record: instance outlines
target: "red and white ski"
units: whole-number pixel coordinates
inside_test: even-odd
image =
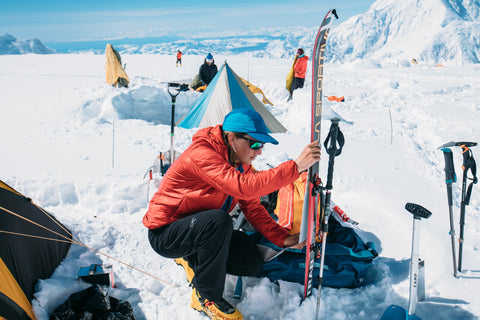
[[[319,164],[317,161],[308,171],[308,175],[305,193],[301,230],[300,243],[306,239],[306,257],[303,300],[312,294],[312,279],[314,262],[317,250],[316,245],[316,237],[318,214],[317,210],[318,206],[320,182],[319,174]],[[312,62],[312,96],[311,119],[311,142],[316,141],[320,141],[322,108],[322,102],[323,72],[325,48],[328,35],[334,18],[338,18],[335,8],[327,13],[321,24],[317,34],[314,46]]]

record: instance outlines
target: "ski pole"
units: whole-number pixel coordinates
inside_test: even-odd
[[[408,315],[415,315],[416,310],[418,283],[419,255],[419,228],[416,224],[417,219],[419,222],[422,218],[426,219],[431,216],[431,212],[421,206],[417,204],[411,203],[407,203],[404,208],[409,212],[413,214],[412,247],[412,251],[410,265],[410,279],[409,302]]]
[[[457,277],[456,255],[455,234],[454,222],[453,213],[452,188],[452,183],[455,183],[457,179],[454,168],[453,159],[453,154],[450,148],[441,148],[444,154],[445,164],[445,178],[447,190],[447,194],[449,210],[450,228],[451,243],[452,249],[453,266],[454,272],[454,276]]]
[[[461,202],[460,219],[460,229],[459,246],[458,269],[459,272],[462,272],[463,244],[464,242],[465,211],[466,206],[470,204],[469,203],[473,185],[478,182],[476,175],[476,163],[471,150],[468,148],[475,145],[478,143],[470,142],[471,143],[466,142],[461,145],[463,157],[463,166],[462,164],[463,173]],[[468,172],[470,169],[474,177],[470,180],[473,180],[467,188]]]
[[[333,187],[333,181],[334,161],[336,156],[340,155],[345,141],[343,134],[340,130],[339,125],[340,119],[334,117],[331,121],[331,125],[329,133],[324,143],[325,148],[329,156],[326,187],[325,204],[325,209],[322,230],[322,241],[321,252],[320,267],[318,279],[318,290],[316,312],[315,320],[319,318],[319,313],[321,297],[321,289],[323,281],[323,270],[325,258],[326,241],[328,230],[328,222],[331,212],[330,206],[331,196],[331,191]]]

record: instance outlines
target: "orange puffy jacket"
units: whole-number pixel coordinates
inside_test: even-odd
[[[309,60],[308,56],[303,55],[298,58],[296,64],[295,62],[294,71],[294,77],[301,78],[305,78],[305,76],[307,68],[307,61]]]
[[[287,161],[272,169],[257,172],[249,165],[243,165],[243,173],[229,164],[227,148],[223,141],[221,125],[201,129],[193,136],[193,142],[173,164],[168,170],[161,182],[159,188],[150,201],[149,209],[143,219],[143,223],[147,228],[154,229],[171,223],[186,216],[211,209],[220,209],[230,194],[233,198],[229,211],[238,203],[246,218],[254,228],[276,245],[282,247],[285,239],[289,235],[288,231],[274,221],[260,202],[260,197],[270,193],[294,181],[299,175],[296,164],[293,160]]]

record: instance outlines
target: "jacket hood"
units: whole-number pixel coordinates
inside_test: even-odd
[[[192,142],[197,142],[202,141],[210,145],[218,152],[225,155],[227,159],[228,149],[223,140],[223,135],[222,125],[218,125],[214,127],[208,127],[200,129],[196,132],[192,138]]]

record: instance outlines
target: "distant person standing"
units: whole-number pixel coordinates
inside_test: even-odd
[[[297,52],[296,53],[296,61],[294,67],[294,76],[293,81],[290,88],[290,93],[291,97],[293,95],[293,91],[299,88],[303,88],[305,80],[305,76],[307,68],[307,64],[309,57],[304,54],[304,50],[302,48],[298,48]]]
[[[218,71],[218,69],[214,62],[213,55],[209,52],[204,61],[204,63],[200,66],[198,75],[194,77],[192,81],[191,86],[194,90],[196,90],[202,87],[206,88],[215,76]]]
[[[177,53],[176,67],[178,67],[179,64],[181,67],[182,63],[182,53],[179,49]]]

